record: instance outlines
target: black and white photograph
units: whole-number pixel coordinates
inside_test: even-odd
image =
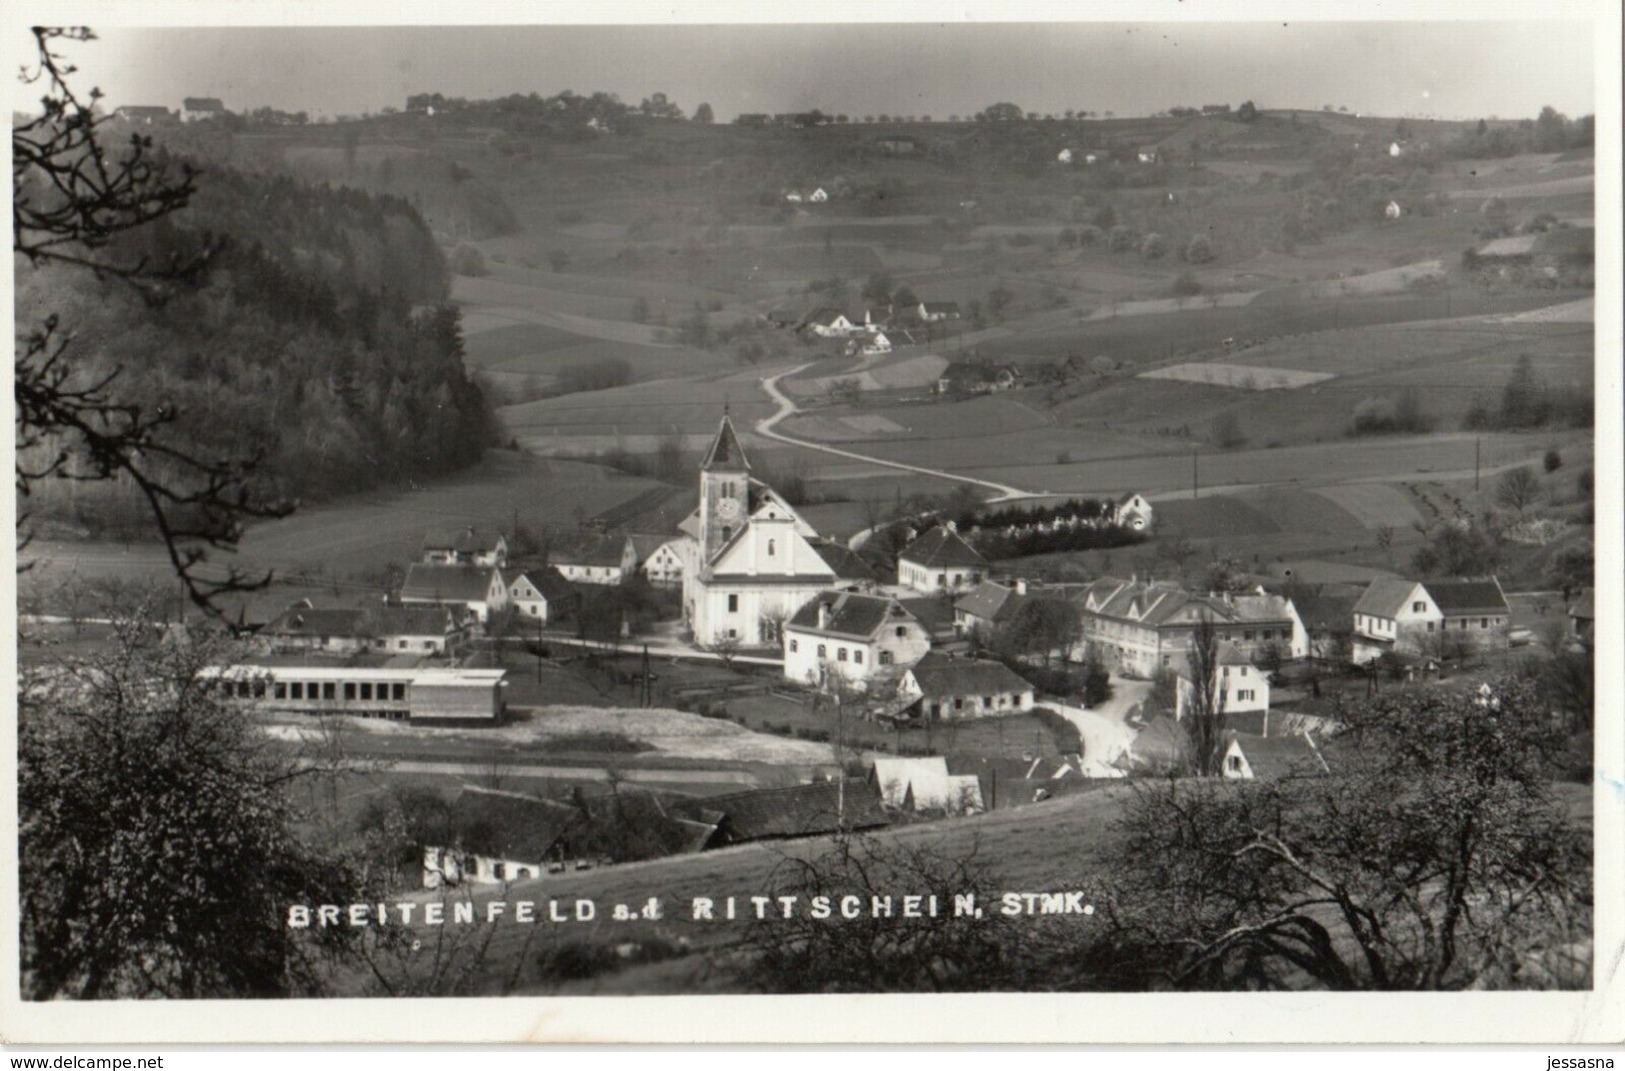
[[[900,2],[790,12],[572,7],[35,4],[2,20],[12,107],[15,595],[4,732],[8,860],[0,870],[5,1041],[1617,1042],[1625,1006],[1622,858],[1619,9],[1603,1],[1521,6],[1185,3],[951,12]]]

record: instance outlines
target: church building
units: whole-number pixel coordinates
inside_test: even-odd
[[[749,463],[727,413],[700,469],[699,506],[679,527],[692,539],[694,568],[684,570],[684,615],[696,645],[707,648],[730,642],[745,647],[780,645],[783,625],[821,590],[871,588],[877,579],[867,565],[844,545],[825,540],[774,490],[751,476]]]

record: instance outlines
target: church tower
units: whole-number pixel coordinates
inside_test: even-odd
[[[749,501],[749,466],[726,409],[715,439],[701,467],[699,513],[701,564],[708,564],[720,548],[742,529],[748,519]]]

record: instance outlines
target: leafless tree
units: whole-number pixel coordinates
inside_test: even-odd
[[[1530,469],[1521,467],[1507,471],[1499,480],[1496,487],[1496,500],[1499,505],[1515,511],[1521,518],[1528,508],[1536,502],[1540,492],[1540,482],[1538,476]]]
[[[1204,615],[1192,633],[1191,645],[1187,656],[1191,679],[1183,721],[1192,744],[1189,760],[1192,773],[1199,776],[1217,776],[1221,773],[1228,720],[1224,693],[1219,678],[1220,666],[1218,633],[1210,616]]]
[[[173,434],[180,413],[169,404],[147,409],[120,396],[119,369],[98,376],[84,372],[71,357],[72,331],[54,314],[19,331],[15,354],[15,489],[22,500],[46,480],[128,481],[138,492],[192,603],[214,613],[220,596],[265,587],[270,576],[251,577],[230,566],[222,577],[205,567],[210,551],[234,548],[246,519],[282,516],[292,508],[286,503],[263,500],[252,483],[258,458],[218,458],[192,448]],[[38,57],[21,75],[23,82],[41,86],[41,113],[12,127],[14,254],[32,268],[77,267],[129,286],[154,305],[200,280],[221,244],[208,237],[189,253],[155,263],[148,256],[119,253],[120,238],[184,209],[196,189],[197,172],[183,165],[175,175],[153,156],[151,138],[136,133],[120,151],[105,141],[98,90],[81,97],[67,81],[76,70],[57,49],[64,43],[89,43],[95,36],[86,28],[34,28]],[[32,535],[27,511],[19,515],[19,551],[27,548]]]

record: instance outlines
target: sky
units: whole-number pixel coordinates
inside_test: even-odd
[[[659,90],[689,112],[704,100],[724,122],[740,113],[819,109],[832,114],[968,115],[1001,100],[1041,113],[1081,110],[1143,116],[1172,106],[1255,101],[1261,108],[1342,106],[1365,115],[1531,118],[1546,103],[1573,117],[1594,111],[1592,24],[1582,21],[1210,22],[1186,20],[1168,22],[896,23],[789,25],[450,26],[135,28],[97,25],[99,41],[72,49],[79,84],[99,85],[109,107],[132,104],[179,106],[182,96],[219,97],[234,112],[266,105],[327,117],[400,107],[411,92],[486,99],[511,93],[614,92],[631,105]],[[13,106],[23,107],[32,97],[17,87]],[[15,23],[6,32],[27,40]]]

